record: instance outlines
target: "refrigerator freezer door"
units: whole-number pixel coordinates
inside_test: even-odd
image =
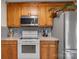
[[[75,50],[71,51],[73,50],[67,50],[65,53],[65,59],[77,59],[77,51]]]
[[[77,22],[77,16],[76,18],[77,14],[77,13],[72,11],[68,12],[65,12],[65,49],[76,49],[76,45],[77,47],[76,42],[77,44],[76,38],[77,40],[76,35],[76,30],[77,24],[76,26]]]

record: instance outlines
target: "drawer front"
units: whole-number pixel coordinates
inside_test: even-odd
[[[57,41],[41,41],[41,44],[51,44],[58,45],[59,42]]]
[[[15,40],[1,40],[1,44],[17,44],[17,41]]]

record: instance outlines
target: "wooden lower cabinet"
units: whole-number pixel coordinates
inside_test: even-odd
[[[54,41],[56,42],[45,41],[41,41],[40,46],[40,59],[58,59],[58,42]]]
[[[40,57],[41,55],[40,59],[48,59],[48,45],[41,45],[41,49],[40,54],[41,52]]]
[[[1,43],[1,59],[17,59],[17,42],[16,41],[6,40],[2,40]]]

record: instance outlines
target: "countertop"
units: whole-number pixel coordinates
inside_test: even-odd
[[[10,37],[6,38],[0,40],[18,40],[18,38]]]
[[[42,37],[41,36],[40,41],[58,41],[60,40],[54,37]]]
[[[54,37],[41,37],[37,40],[42,41],[59,41],[59,39]],[[9,37],[8,38],[2,39],[0,40],[18,40],[19,42],[19,38]]]

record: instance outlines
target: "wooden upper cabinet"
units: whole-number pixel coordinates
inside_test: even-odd
[[[52,23],[53,22],[51,16],[50,18],[51,13],[47,10],[49,10],[49,6],[46,4],[41,4],[39,7],[40,12],[39,13],[39,26],[42,27],[49,27],[53,26]]]
[[[7,7],[7,23],[8,27],[20,27],[20,22],[21,10],[18,4],[16,4],[10,3],[12,4],[8,4]]]
[[[39,20],[38,20],[40,28],[41,27],[45,27],[46,25],[46,9],[45,8],[47,7],[43,6],[40,6],[39,9]]]
[[[14,4],[8,4],[7,7],[7,23],[8,27],[14,27],[14,8],[15,10]]]
[[[51,13],[50,11],[49,13],[49,9],[52,7],[48,6],[46,8],[46,21],[47,27],[49,27],[53,26],[54,19],[50,17]]]
[[[30,9],[29,4],[22,4],[21,8],[22,10],[21,11],[21,15],[27,15],[25,16],[30,15]]]
[[[19,4],[16,4],[15,9],[15,10],[14,14],[15,12],[14,16],[15,14],[14,21],[14,27],[20,27],[20,23],[21,13],[21,8]]]
[[[38,16],[39,11],[39,7],[38,3],[34,3],[30,4],[30,15],[37,16]]]
[[[38,4],[32,3],[31,4],[29,3],[27,4],[22,4],[22,15],[32,16],[30,15],[37,16],[38,14],[38,9],[39,11],[38,6]]]

